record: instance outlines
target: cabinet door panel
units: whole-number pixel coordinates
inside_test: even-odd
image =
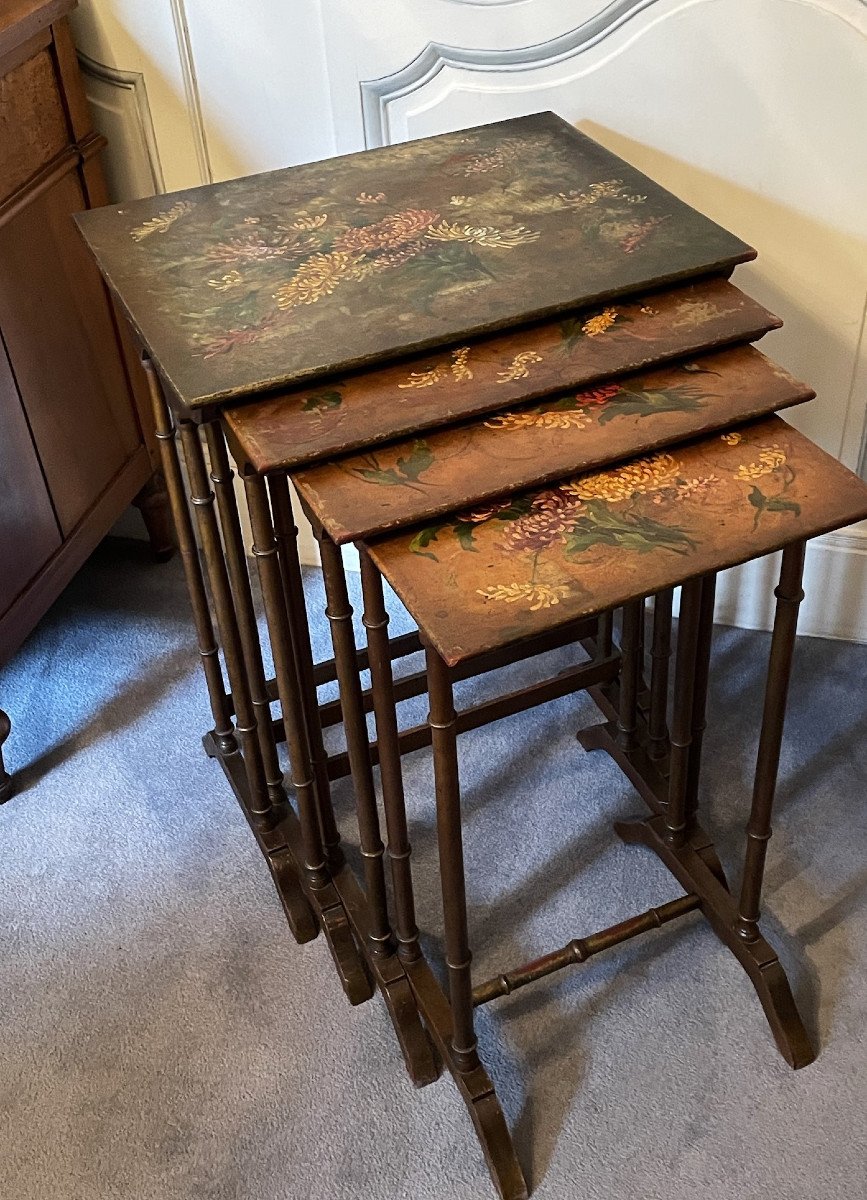
[[[15,68],[0,80],[0,191],[5,198],[68,145],[69,137],[64,107],[51,54],[45,49]]]
[[[0,343],[0,497],[0,614],[6,611],[15,598],[60,545],[60,534],[7,359]]]
[[[117,344],[116,335],[102,284],[70,216],[86,206],[78,177],[73,171],[39,196],[0,230],[0,324],[63,534],[68,534],[139,446],[141,438]]]

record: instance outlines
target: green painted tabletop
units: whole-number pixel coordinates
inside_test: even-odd
[[[83,213],[75,218],[102,271],[177,401],[192,409],[371,365],[668,283],[729,270],[756,255],[754,250],[552,113],[539,114]]]

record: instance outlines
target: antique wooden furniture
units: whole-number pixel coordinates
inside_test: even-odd
[[[769,414],[811,398],[812,392],[748,345],[780,322],[726,281],[754,251],[549,114],[526,118],[81,216],[80,228],[142,344],[166,478],[185,567],[213,719],[204,747],[222,766],[263,852],[297,941],[323,934],[350,1003],[383,994],[412,1081],[423,1086],[447,1063],[464,1096],[501,1196],[524,1197],[526,1188],[492,1084],[476,1058],[472,1006],[699,907],[750,973],[784,1053],[795,1067],[812,1057],[779,964],[757,929],[762,857],[769,824],[804,539],[867,513],[866,486]],[[582,740],[609,751],[651,806],[651,821],[622,832],[657,849],[688,895],[473,989],[466,938],[455,733],[587,688],[611,722]],[[697,826],[698,771],[716,570],[786,546],[741,910],[737,913],[713,847]],[[419,949],[401,776],[401,753],[433,743],[450,980],[448,1000]],[[580,660],[558,676],[453,714],[452,683],[569,644]],[[313,662],[289,486],[291,476],[320,541],[334,659]],[[228,450],[242,474],[275,674],[267,679]],[[332,779],[352,775],[363,873],[362,887],[345,860],[329,791]],[[367,647],[357,648],[339,542],[361,543]],[[390,639],[379,570],[395,584],[421,632]],[[667,709],[673,587],[684,584],[671,729]],[[430,689],[432,722],[401,730],[394,704]],[[373,769],[379,763],[394,905],[389,900]],[[429,670],[393,677],[391,664],[425,645]],[[650,677],[645,679],[645,597],[655,593]],[[327,753],[322,728],[343,724],[346,752]],[[317,685],[337,679],[340,701],[319,703]],[[291,800],[279,761],[281,741],[289,754]],[[612,611],[623,606],[619,646]],[[374,710],[377,734],[371,743],[366,718]]]
[[[8,715],[0,709],[0,804],[8,799],[12,791],[13,781],[5,767],[3,756],[3,745],[7,739],[10,732],[11,724]]]
[[[127,352],[103,283],[76,231],[71,214],[108,200],[97,155],[105,142],[92,129],[66,17],[75,0],[11,0],[0,12],[0,421],[0,664],[13,652],[130,501],[140,504],[156,552],[168,555],[173,543],[163,488],[154,478],[157,454],[145,385],[134,353]]]
[[[478,1056],[473,1009],[698,908],[745,969],[758,994],[780,1051],[791,1067],[805,1066],[815,1057],[779,959],[759,930],[760,901],[799,604],[805,539],[867,515],[867,485],[776,417],[760,423],[597,474],[563,480],[555,489],[512,498],[509,509],[476,524],[472,553],[451,539],[437,556],[419,554],[414,534],[405,532],[369,545],[364,563],[365,593],[374,615],[382,613],[381,586],[372,567],[379,568],[413,614],[426,645],[449,996],[449,1016],[426,1006],[427,992],[419,990],[421,1008],[472,1115],[493,1176],[502,1197],[524,1197],[527,1191],[494,1092]],[[623,840],[653,849],[687,894],[473,986],[467,927],[455,710],[450,669],[530,634],[623,604],[623,669],[610,723],[580,736],[585,749],[606,748],[634,784],[651,809],[649,818],[614,825]],[[783,555],[744,866],[739,890],[730,887],[708,836],[699,823],[701,731],[704,727],[716,572],[734,564],[782,547]],[[644,596],[665,591],[682,583],[670,746],[662,762],[650,758],[649,726],[638,706],[638,631]],[[512,598],[499,582],[528,574],[536,582],[521,598],[522,622],[516,624]],[[374,690],[391,689],[390,665],[374,659]],[[384,787],[385,802],[402,810],[400,789]],[[608,536],[617,523],[631,526],[619,539]],[[557,604],[533,603],[543,589]],[[657,715],[666,722],[666,701]]]

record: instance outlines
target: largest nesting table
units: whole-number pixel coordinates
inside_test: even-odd
[[[726,281],[734,267],[756,253],[551,114],[540,115],[81,215],[78,224],[143,347],[214,723],[205,748],[219,760],[255,833],[298,942],[324,934],[349,1001],[360,1004],[377,987],[385,999],[411,1076],[419,1086],[437,1077],[443,1056],[461,1086],[500,1191],[512,1198],[526,1193],[492,1089],[477,1062],[455,1052],[453,1028],[467,1032],[467,963],[452,961],[450,1005],[417,949],[405,814],[400,799],[400,753],[433,742],[443,762],[443,721],[399,732],[393,702],[427,690],[425,671],[392,679],[391,662],[422,648],[418,634],[389,640],[377,566],[393,581],[424,634],[436,710],[449,719],[451,682],[560,645],[583,645],[590,658],[552,679],[460,714],[465,729],[586,687],[615,724],[583,739],[608,748],[660,818],[668,773],[690,771],[687,792],[697,787],[697,751],[678,756],[665,719],[672,586],[689,580],[676,571],[595,589],[593,602],[571,611],[569,581],[527,582],[453,579],[434,611],[410,593],[444,541],[470,551],[487,522],[533,517],[529,489],[709,434],[713,436],[813,395],[748,345],[780,322]],[[783,494],[750,501],[758,516],[799,518],[799,525],[740,554],[729,536],[701,566],[702,586],[685,591],[687,635],[680,673],[706,672],[715,570],[863,515],[863,487],[846,473],[838,503],[809,512]],[[748,970],[780,973],[760,994],[780,1045],[793,1066],[812,1057],[776,958],[756,932],[758,894],[748,898],[749,928],[728,940]],[[335,656],[314,663],[288,480],[291,471],[320,542]],[[676,829],[665,859],[688,893],[674,915],[701,905],[718,931],[731,902],[679,871],[679,853],[695,852],[724,891],[718,860],[694,820],[689,802],[688,838]],[[243,475],[275,671],[266,675],[228,449]],[[330,781],[352,773],[363,865],[363,888],[345,862],[330,794]],[[339,543],[362,543],[368,648],[356,648]],[[642,736],[644,598],[657,591],[646,740]],[[481,595],[509,612],[508,633],[480,639],[470,602]],[[458,955],[463,951],[452,846],[444,849],[444,901]],[[380,761],[396,918],[390,916],[372,764]],[[322,726],[341,723],[347,752],[327,754]],[[470,647],[454,641],[455,600],[465,607]],[[680,679],[681,723],[692,729],[694,698]],[[316,685],[338,678],[340,702],[319,703]],[[784,600],[791,605],[799,552],[789,551]],[[620,648],[612,638],[612,609],[625,606]],[[293,800],[288,796],[278,749],[286,739]],[[459,808],[440,788],[453,836]],[[371,742],[365,719],[375,708],[378,738]],[[684,552],[687,542],[669,537],[669,556]],[[775,641],[790,649],[791,621]],[[364,689],[359,673],[370,668],[375,687]],[[186,466],[186,481],[175,442],[178,427]]]

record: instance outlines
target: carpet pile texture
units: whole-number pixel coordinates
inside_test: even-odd
[[[179,563],[154,565],[143,542],[114,538],[103,544],[0,677],[0,703],[14,719],[7,754],[19,791],[0,812],[0,1090],[3,1133],[0,1162],[3,1200],[484,1200],[494,1196],[466,1112],[448,1076],[416,1093],[406,1078],[381,1001],[348,1007],[322,941],[295,946],[258,851],[218,767],[203,756],[198,736],[210,726]],[[848,1200],[867,1195],[867,750],[864,696],[867,648],[807,639],[799,642],[766,890],[766,932],[777,943],[820,1054],[815,1065],[793,1074],[777,1053],[749,981],[697,914],[489,1007],[479,1015],[480,1041],[537,1200]],[[588,700],[569,698],[465,736],[461,744],[470,917],[477,980],[679,894],[679,888],[648,852],[619,844],[611,820],[642,811],[640,802],[607,758],[582,755],[573,735],[599,716]],[[749,796],[768,635],[718,628],[705,764],[706,821],[735,880]],[[420,922],[432,952],[441,942],[430,757],[420,751],[405,762]],[[459,689],[464,701],[575,660],[566,651]],[[335,806],[352,845],[351,789],[345,780],[335,788]],[[313,626],[319,658],[329,655],[324,618]],[[307,581],[314,609],[321,612],[321,581],[313,570]],[[422,719],[424,704],[403,705],[403,721]]]

